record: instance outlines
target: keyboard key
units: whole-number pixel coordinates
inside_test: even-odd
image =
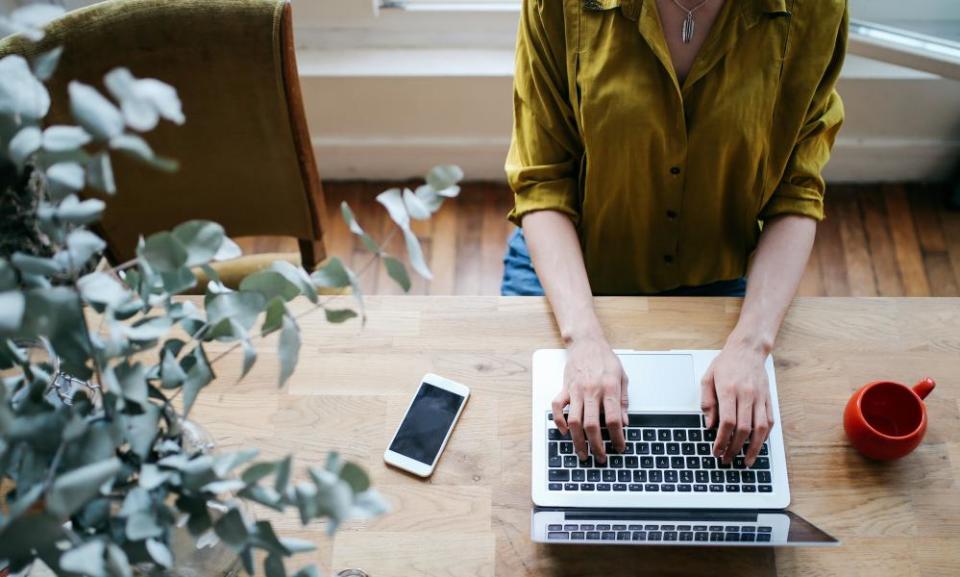
[[[683,470],[679,472],[679,478],[680,482],[685,483],[693,483],[694,476],[692,471],[687,470]]]
[[[709,530],[710,532],[714,532],[723,531],[724,527],[719,525],[715,525],[713,526],[709,526]]]
[[[710,473],[711,482],[717,484],[724,483],[725,476],[723,472],[715,470]]]
[[[668,455],[680,455],[680,444],[675,442],[670,442],[672,443],[667,443],[666,448]]]
[[[695,541],[701,542],[708,541],[708,533],[704,532],[696,532],[694,537]]]
[[[650,454],[650,443],[646,442],[642,442],[640,443],[636,443],[635,447],[637,455],[645,455]]]
[[[571,439],[569,431],[565,434],[560,433],[559,429],[553,428],[548,428],[548,439],[554,441],[565,440],[569,440]]]
[[[638,483],[628,484],[628,490],[631,492],[642,492],[643,489],[643,485]]]
[[[750,470],[745,470],[740,473],[741,480],[745,483],[754,483],[756,480],[756,475],[754,471]]]
[[[640,429],[633,428],[629,428],[627,431],[627,440],[632,441],[639,441],[641,438],[641,434]]]
[[[622,483],[615,483],[617,484],[613,484],[613,489],[614,491],[623,492],[627,491],[627,485]]]
[[[659,483],[663,482],[663,472],[659,470],[653,470],[649,472],[648,476],[651,483]]]
[[[629,531],[620,531],[616,533],[616,540],[619,541],[626,541],[630,540],[631,534]]]
[[[651,443],[651,453],[654,455],[664,455],[666,450],[664,443],[658,442],[654,442],[656,443]]]
[[[551,469],[548,474],[549,474],[549,481],[554,482],[566,482],[570,480],[570,471],[563,469]]]
[[[758,457],[751,468],[755,470],[765,470],[770,468],[769,458],[765,457]]]
[[[743,492],[746,493],[756,493],[757,490],[755,485],[746,484],[741,487]]]
[[[723,492],[723,485],[713,484],[712,483],[709,487],[710,492]]]
[[[598,491],[609,492],[611,489],[611,485],[606,483],[601,483],[596,485],[597,492]]]
[[[549,532],[550,531],[562,531],[563,529],[563,525],[559,524],[548,524],[547,528]]]
[[[758,487],[759,493],[772,493],[772,485],[764,484],[758,485]]]
[[[683,469],[685,464],[685,459],[682,457],[670,457],[670,465],[672,469]]]
[[[703,484],[695,484],[694,487],[694,492],[706,492],[708,488],[707,489],[707,485]]]
[[[661,469],[665,469],[669,468],[669,458],[665,456],[660,457],[655,457],[656,468]]]
[[[579,484],[577,483],[566,483],[564,486],[564,490],[567,491],[578,491],[579,489]]]
[[[644,485],[644,490],[647,492],[659,492],[659,485],[657,484],[649,483]]]
[[[634,456],[629,456],[625,458],[624,463],[625,468],[632,469],[637,469],[639,466],[639,461],[638,457]]]
[[[708,429],[704,431],[704,440],[708,442],[712,442],[716,440],[717,429]]]
[[[571,455],[563,457],[563,464],[565,468],[576,468],[578,465],[578,460],[577,456]]]
[[[724,533],[714,532],[715,533],[710,533],[710,538],[708,539],[712,542],[716,542],[723,541],[725,535]]]
[[[670,430],[661,429],[657,431],[657,439],[660,441],[670,441],[671,439]]]
[[[695,476],[696,483],[709,483],[709,472],[702,470],[698,470],[694,472]]]
[[[558,456],[550,457],[548,460],[548,467],[553,468],[557,468],[562,467],[563,464],[562,457]]]
[[[575,531],[579,529],[579,525],[575,524],[567,524],[563,525],[563,530],[566,531]]]
[[[632,474],[633,474],[633,481],[636,483],[643,483],[647,482],[647,471],[643,470],[634,470]]]
[[[727,533],[724,540],[727,542],[739,542],[741,536],[737,533]]]
[[[570,536],[569,533],[560,531],[556,532],[550,531],[552,532],[548,532],[548,540],[569,540]]]
[[[642,439],[645,441],[656,441],[656,432],[652,429],[644,429],[642,432]]]
[[[740,534],[740,541],[743,542],[753,542],[757,539],[756,538],[755,534],[751,533]]]
[[[701,532],[709,530],[708,529],[708,527],[704,525],[694,525],[692,529],[697,532]]]
[[[740,528],[742,533],[756,532],[756,528],[752,526],[744,526]]]
[[[686,430],[673,430],[673,440],[679,442],[683,442],[687,440],[687,434]]]
[[[726,483],[740,483],[740,472],[735,470],[731,470],[726,472]]]
[[[736,456],[734,459],[732,464],[734,468],[739,469],[745,468],[746,465],[744,456]]]
[[[611,531],[605,531],[601,533],[601,540],[608,541],[610,541],[615,540],[616,536],[615,532]]]
[[[632,537],[631,537],[633,541],[645,541],[647,537],[647,533],[642,531],[633,531],[632,533]]]
[[[624,483],[629,483],[632,478],[631,471],[627,470],[618,470],[617,473],[617,481]]]
[[[586,479],[586,471],[582,469],[576,469],[571,472],[571,477],[572,481],[577,482],[584,482]]]
[[[645,469],[649,469],[654,467],[654,457],[640,457],[640,466]]]
[[[610,524],[598,524],[595,528],[599,531],[608,531],[612,528]]]
[[[764,443],[761,448],[759,455],[763,456],[767,456],[769,453],[769,451],[767,443]]]
[[[601,536],[601,533],[596,531],[590,531],[586,533],[586,539],[589,540],[599,540]]]
[[[574,453],[574,447],[572,442],[568,441],[564,441],[559,443],[559,453],[565,455],[569,455]]]
[[[663,539],[665,541],[677,541],[678,539],[678,533],[675,531],[666,531],[668,532],[664,532]]]
[[[702,440],[702,435],[701,430],[697,429],[689,430],[687,436],[689,441],[698,442]]]
[[[678,525],[675,530],[682,531],[689,531],[691,530],[691,526],[687,525]]]
[[[678,472],[674,470],[669,470],[664,472],[664,481],[668,483],[677,483],[679,479],[678,478]]]
[[[676,488],[677,487],[673,484],[669,484],[665,483],[660,485],[662,493],[663,492],[675,492]]]
[[[732,468],[732,462],[731,464],[727,464],[722,461],[722,460],[718,459],[717,462],[717,467],[721,469],[728,469]]]
[[[585,538],[585,532],[579,531],[574,531],[576,532],[572,532],[570,536],[572,540],[584,540]]]
[[[707,456],[711,455],[712,451],[711,449],[711,445],[707,443],[697,443],[697,454],[701,456]]]
[[[727,526],[724,528],[725,532],[738,532],[740,531],[740,527],[738,526]]]
[[[584,531],[591,531],[595,530],[595,525],[593,524],[580,524],[580,529]]]
[[[624,449],[621,454],[626,455],[630,455],[634,454],[634,443],[626,442],[628,443],[625,443]]]
[[[677,488],[679,492],[691,492],[692,490],[692,485],[690,484],[678,484]]]
[[[683,531],[685,532],[680,532],[679,537],[680,537],[680,541],[692,541],[693,539],[693,533],[689,531]]]
[[[696,447],[694,443],[690,442],[681,443],[681,453],[687,456],[696,454]]]
[[[586,458],[580,462],[580,468],[591,468],[595,466],[594,463],[593,456],[588,454]]]
[[[661,541],[663,536],[662,532],[658,531],[653,531],[648,533],[648,541]]]
[[[762,483],[771,483],[771,474],[767,471],[758,471],[757,474],[757,482]]]
[[[591,483],[582,483],[580,486],[580,490],[583,491],[594,491],[595,489],[595,485]]]
[[[740,486],[738,485],[726,485],[725,490],[726,488],[726,492],[731,492],[735,493],[736,492],[740,492]]]
[[[759,542],[770,542],[772,537],[772,535],[767,533],[758,533],[756,536],[756,541]]]
[[[558,491],[562,490],[563,486],[562,483],[552,483],[548,484],[548,490],[553,491]]]
[[[701,457],[701,467],[705,469],[717,469],[717,459],[713,457]]]
[[[675,525],[669,524],[665,524],[660,526],[660,530],[663,531],[672,531],[676,529]]]
[[[612,470],[602,470],[602,480],[605,482],[615,482],[617,479],[617,472]]]
[[[592,482],[597,482],[601,481],[601,471],[597,469],[591,469],[587,471],[587,481]]]
[[[624,463],[624,457],[620,455],[613,455],[609,457],[610,467],[615,468],[622,468]]]
[[[559,455],[559,442],[548,442],[548,457],[555,457]]]
[[[772,527],[770,526],[761,526],[757,528],[757,531],[761,533],[772,533]]]

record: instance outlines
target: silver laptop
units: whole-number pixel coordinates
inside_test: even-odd
[[[727,466],[711,455],[716,430],[706,429],[700,406],[700,379],[719,350],[616,351],[629,378],[630,424],[625,430],[627,444],[624,453],[608,452],[608,462],[601,466],[591,455],[581,463],[568,435],[561,435],[552,421],[551,402],[562,386],[566,354],[562,349],[537,350],[533,357],[532,497],[535,506],[532,517],[532,537],[535,542],[552,543],[643,545],[771,546],[839,544],[836,539],[787,510],[790,497],[773,359],[766,361],[775,424],[753,467],[745,467],[743,451]]]

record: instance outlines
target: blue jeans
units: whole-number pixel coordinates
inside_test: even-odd
[[[504,258],[504,272],[500,293],[504,296],[543,296],[544,292],[533,266],[521,228],[517,228],[511,235]],[[721,281],[699,286],[687,286],[675,288],[656,294],[656,296],[724,296],[741,297],[745,295],[747,282],[745,277]]]

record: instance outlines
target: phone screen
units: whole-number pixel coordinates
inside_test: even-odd
[[[463,396],[427,383],[423,383],[417,393],[388,450],[390,450],[427,465],[432,465],[438,454],[449,430],[464,400]]]

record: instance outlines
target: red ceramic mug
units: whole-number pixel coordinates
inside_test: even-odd
[[[923,400],[936,387],[932,378],[924,378],[912,388],[899,383],[888,381],[878,381],[867,384],[853,395],[846,406],[844,413],[844,427],[851,444],[866,457],[879,460],[893,460],[907,455],[919,445],[925,434],[927,426],[927,411]]]

